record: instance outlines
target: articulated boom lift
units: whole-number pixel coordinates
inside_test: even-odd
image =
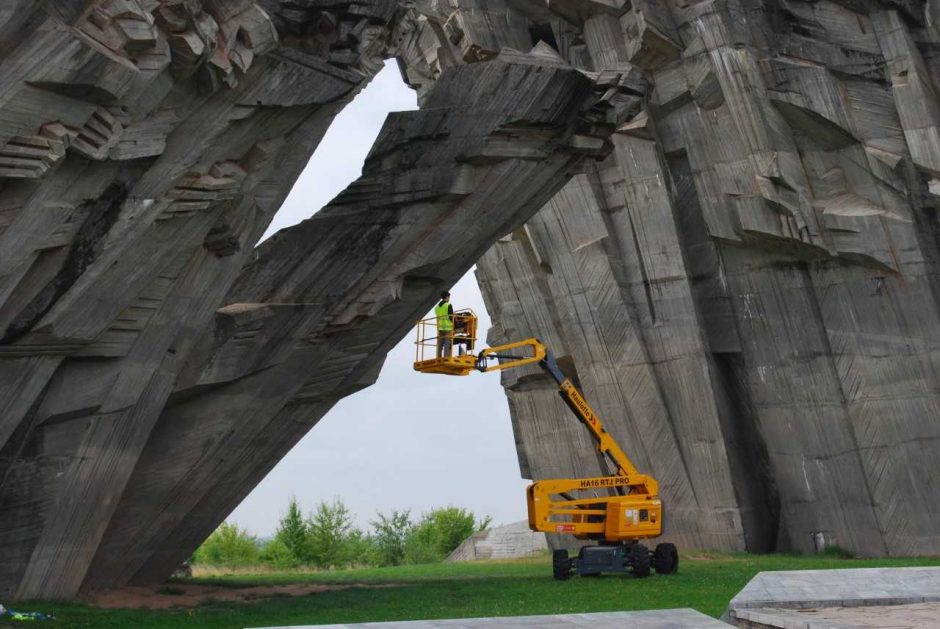
[[[553,571],[555,579],[567,579],[573,571],[584,576],[594,576],[604,572],[629,572],[636,577],[649,577],[651,565],[659,574],[674,574],[678,567],[678,555],[674,544],[660,543],[652,553],[640,540],[661,536],[663,510],[656,480],[647,475],[639,473],[576,387],[559,369],[553,353],[535,338],[487,348],[475,354],[476,317],[470,309],[454,313],[453,343],[458,349],[457,355],[441,355],[437,350],[432,358],[427,357],[427,349],[437,346],[436,320],[430,319],[419,322],[415,370],[425,373],[456,375],[511,369],[536,364],[558,384],[560,396],[582,424],[588,429],[599,451],[612,467],[610,475],[592,478],[539,480],[527,487],[528,524],[533,531],[572,534],[576,539],[596,541],[596,545],[586,545],[581,548],[576,559],[569,559],[566,549],[553,552]],[[434,330],[435,337],[427,337],[428,330]]]

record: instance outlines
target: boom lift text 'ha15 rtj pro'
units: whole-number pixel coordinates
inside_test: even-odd
[[[598,450],[614,469],[609,475],[595,478],[541,480],[527,486],[528,524],[533,531],[571,534],[578,539],[595,541],[597,545],[586,545],[581,548],[576,559],[569,559],[566,549],[553,552],[553,571],[556,579],[567,579],[573,571],[584,576],[598,575],[603,572],[630,573],[636,577],[649,577],[651,567],[661,574],[675,573],[678,566],[678,552],[672,543],[660,543],[652,552],[640,541],[661,536],[663,511],[656,480],[638,472],[576,387],[560,370],[552,353],[535,338],[487,348],[475,354],[477,318],[469,309],[453,312],[451,330],[439,331],[437,317],[418,322],[418,331],[415,370],[425,373],[456,375],[510,369],[537,363],[558,385],[560,396],[592,436]],[[437,341],[446,334],[447,344]]]

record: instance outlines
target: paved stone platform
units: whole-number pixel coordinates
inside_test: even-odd
[[[923,618],[940,618],[940,572],[940,568],[896,568],[763,572],[754,577],[731,601],[722,617],[724,621],[740,626],[761,627],[867,627],[940,626],[920,623],[898,624],[906,612],[916,612]],[[911,607],[911,605],[931,604],[926,607]],[[832,615],[832,619],[825,618],[825,614]],[[856,608],[853,613],[846,608]]]
[[[577,628],[604,629],[622,629],[626,627],[633,629],[728,629],[728,625],[692,609],[663,610],[555,615],[547,615],[414,621],[295,626],[289,629],[451,629],[514,628],[567,629]],[[284,627],[270,627],[265,629],[288,629]]]
[[[853,607],[839,607],[795,610],[766,608],[758,609],[743,609],[737,611],[737,623],[753,628],[817,629],[842,629],[879,627],[897,629],[915,629],[940,628],[940,603],[916,603],[918,604]]]

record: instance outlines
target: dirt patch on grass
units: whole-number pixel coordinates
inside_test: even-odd
[[[129,586],[112,590],[86,593],[82,597],[83,601],[100,608],[111,609],[123,608],[140,609],[166,609],[176,607],[188,608],[195,607],[211,602],[221,602],[248,603],[271,598],[290,596],[304,596],[318,593],[356,588],[375,588],[398,587],[394,584],[367,585],[327,584],[306,583],[281,585],[241,587],[236,588],[193,584],[171,584],[149,587]]]

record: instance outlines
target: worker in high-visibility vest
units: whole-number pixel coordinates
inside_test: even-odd
[[[441,293],[441,299],[434,309],[437,323],[437,358],[449,358],[452,353],[454,323],[453,306],[449,303],[450,296],[449,292],[445,291]]]

